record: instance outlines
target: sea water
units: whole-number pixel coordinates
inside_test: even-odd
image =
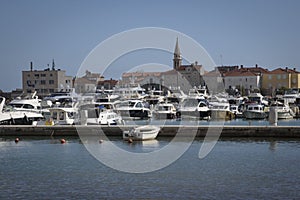
[[[245,139],[239,138],[219,140],[211,152],[203,159],[198,159],[198,153],[204,139],[195,139],[190,147],[177,161],[162,169],[154,172],[137,174],[121,172],[106,166],[89,154],[84,145],[77,137],[64,138],[68,141],[62,145],[59,138],[21,137],[19,142],[15,143],[14,138],[6,137],[0,139],[0,199],[129,199],[135,198],[150,199],[300,199],[300,172],[299,168],[300,158],[300,139],[281,139],[269,138],[261,139],[249,138]],[[114,144],[123,149],[138,153],[155,151],[169,143],[171,138],[159,137],[155,140],[147,143],[139,142],[128,143],[117,137],[109,138]],[[109,141],[103,141],[100,145]]]

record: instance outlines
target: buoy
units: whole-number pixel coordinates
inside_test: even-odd
[[[15,143],[18,143],[19,142],[19,138],[15,138]]]
[[[132,138],[129,138],[128,141],[128,143],[132,143],[133,142]]]
[[[105,141],[101,139],[100,141],[99,139],[99,143],[103,143]]]
[[[66,140],[64,139],[62,139],[60,140],[61,144],[67,143],[66,142]]]

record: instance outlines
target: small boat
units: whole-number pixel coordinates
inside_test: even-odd
[[[136,127],[128,131],[123,131],[123,139],[126,140],[130,139],[135,140],[152,140],[156,138],[160,130],[160,127],[155,126],[151,125],[144,125],[146,126],[142,126]]]

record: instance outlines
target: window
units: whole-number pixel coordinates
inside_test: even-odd
[[[286,74],[283,74],[282,77],[282,79],[286,79]]]
[[[41,74],[41,77],[46,77],[46,74]]]
[[[30,74],[26,75],[29,77],[30,77]]]
[[[49,85],[54,84],[54,80],[49,80]]]
[[[51,77],[54,75],[51,73],[50,76]]]
[[[46,81],[45,80],[41,80],[41,83],[39,84],[44,85],[46,84]]]
[[[54,93],[54,89],[49,89],[50,94],[51,93]]]
[[[39,78],[39,74],[35,74],[35,76],[34,74],[35,78]]]
[[[245,78],[246,83],[247,82],[247,78]]]
[[[280,80],[281,79],[281,75],[279,75],[281,74],[277,75],[277,79]]]
[[[24,104],[23,108],[30,109],[34,109],[34,107],[32,105],[28,104]]]
[[[52,115],[53,120],[57,120],[57,112],[53,112]]]
[[[42,94],[43,93],[47,93],[49,91],[46,89],[41,89]]]
[[[59,112],[59,120],[64,120],[64,112]]]

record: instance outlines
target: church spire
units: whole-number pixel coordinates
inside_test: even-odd
[[[177,70],[180,68],[182,62],[180,50],[179,45],[178,38],[177,36],[176,43],[174,53],[173,63],[173,67],[176,71]]]
[[[180,57],[180,50],[178,41],[178,37],[177,37],[176,41],[175,52],[174,50],[174,55],[178,55],[176,56]]]

